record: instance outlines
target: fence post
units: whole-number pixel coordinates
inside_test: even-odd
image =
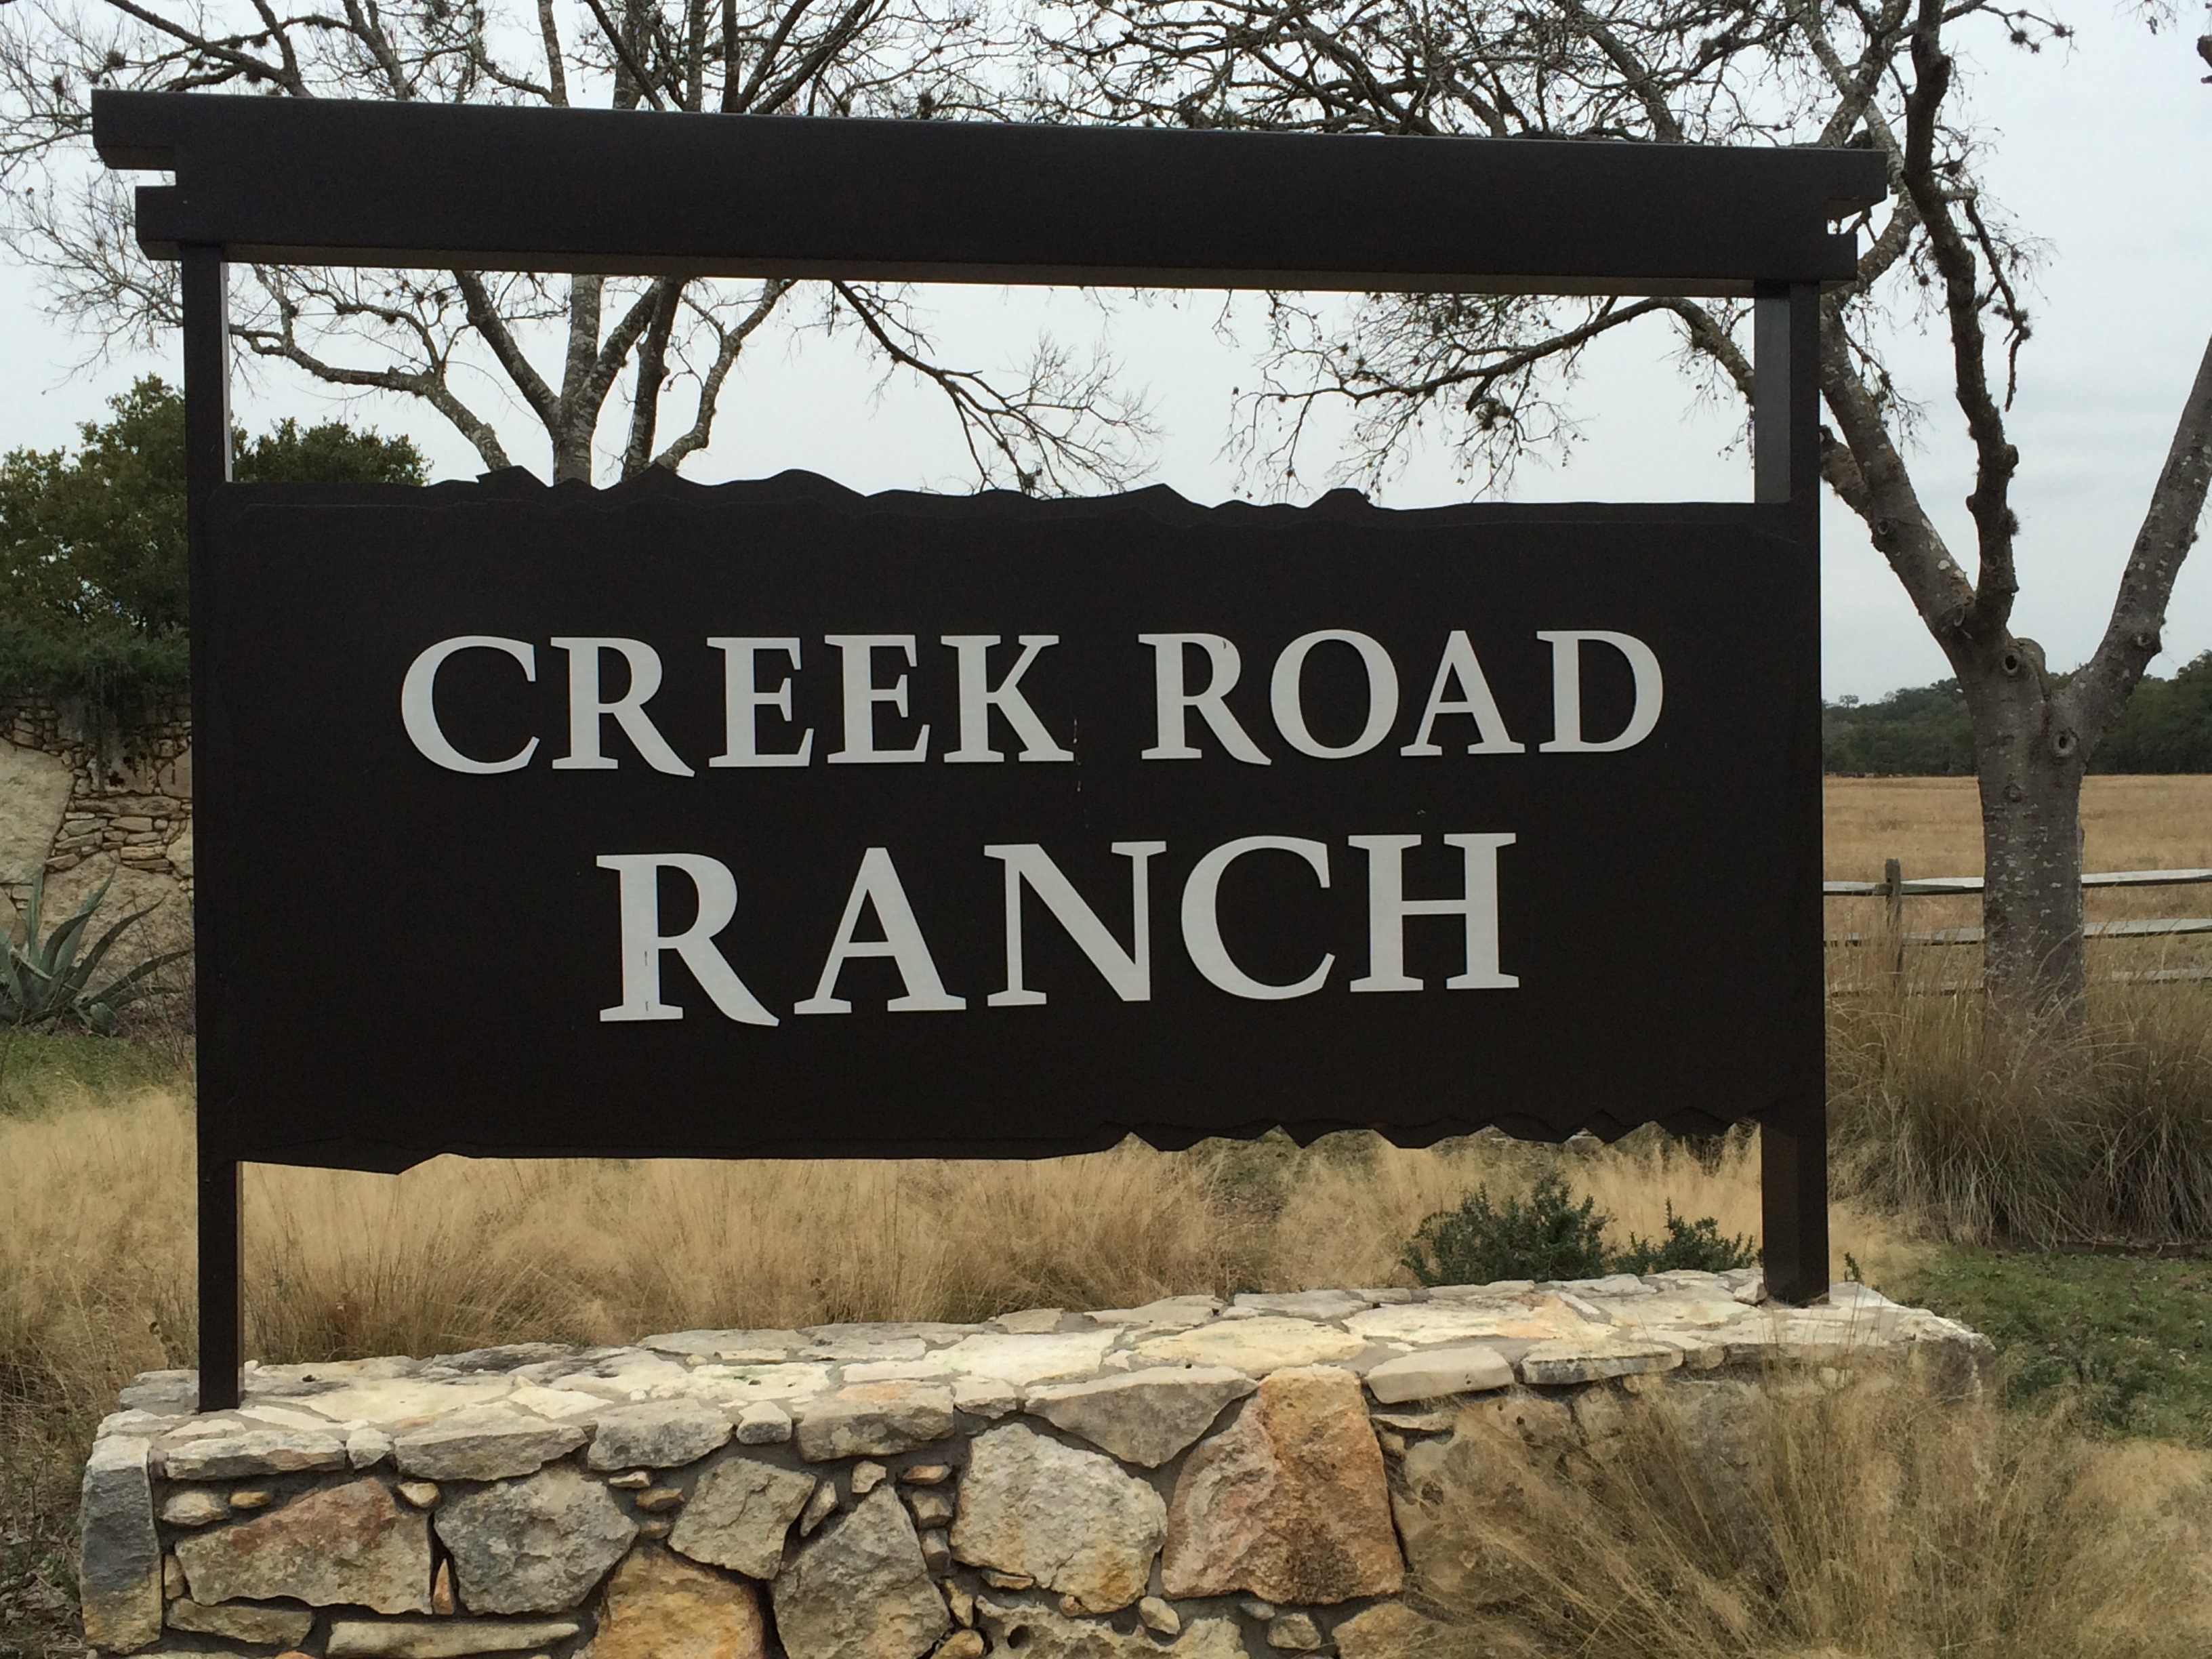
[[[1889,971],[1893,992],[1902,992],[1905,963],[1905,939],[1903,924],[1901,861],[1894,857],[1886,860],[1885,868],[1887,946],[1889,957]]]

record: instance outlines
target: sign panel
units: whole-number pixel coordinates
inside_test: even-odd
[[[1308,508],[1193,506],[1164,489],[1083,501],[857,495],[798,474],[708,489],[661,478],[605,493],[501,479],[423,489],[228,485],[216,495],[200,631],[214,704],[202,711],[203,1114],[233,1158],[392,1169],[433,1154],[1036,1154],[1258,1132],[1373,1127],[1409,1145],[1493,1123],[1522,1135],[1725,1126],[1819,1094],[1816,566],[1806,516],[1783,507],[1375,508],[1346,494]]]

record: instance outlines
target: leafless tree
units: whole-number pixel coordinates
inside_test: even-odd
[[[1035,30],[1037,110],[1056,118],[1341,132],[1871,146],[1888,159],[1894,196],[1860,226],[1868,234],[1856,280],[1822,301],[1823,472],[1828,485],[1863,521],[1960,680],[1972,719],[1984,826],[1986,982],[2008,1001],[2079,1008],[2084,990],[2079,799],[2085,763],[2160,647],[2166,605],[2212,480],[2212,346],[2185,402],[2096,653],[2070,680],[2009,626],[2018,586],[2011,489],[2021,457],[2007,433],[2020,353],[2031,337],[2027,281],[2035,249],[1982,185],[1977,136],[1960,113],[1952,42],[1965,34],[2038,50],[2069,33],[2059,18],[1996,0],[1108,0]],[[1370,295],[1335,313],[1279,295],[1270,303],[1267,378],[1239,411],[1247,455],[1280,480],[1295,476],[1310,411],[1328,404],[1352,411],[1352,477],[1385,477],[1416,431],[1441,435],[1471,480],[1492,483],[1520,456],[1568,435],[1565,392],[1586,347],[1619,328],[1667,325],[1704,392],[1749,404],[1753,392],[1744,308],[1676,299],[1569,301],[1476,295]],[[1952,393],[1973,447],[1972,578],[1932,521],[1908,457],[1912,425],[1931,416],[1904,396],[1884,362],[1881,343],[1899,321],[1946,329],[1953,349]]]
[[[9,188],[0,228],[15,255],[44,270],[60,311],[108,342],[146,343],[178,325],[175,269],[147,262],[131,238],[127,189],[89,161],[89,92],[97,87],[557,106],[597,100],[619,108],[811,115],[990,116],[994,98],[983,75],[997,46],[969,0],[538,0],[532,13],[506,15],[477,0],[0,0],[0,181]],[[503,393],[519,401],[544,431],[555,480],[592,478],[601,428],[627,404],[627,428],[611,445],[622,477],[679,465],[708,444],[727,380],[749,343],[770,325],[843,331],[893,374],[913,374],[945,396],[981,479],[1048,491],[1126,481],[1139,465],[1151,434],[1142,410],[1118,395],[1109,363],[1079,362],[1048,342],[1007,381],[942,362],[911,295],[896,287],[760,283],[257,267],[236,286],[234,337],[244,351],[337,387],[404,394],[437,410],[493,469],[511,464],[493,418]],[[533,359],[550,343],[558,359],[549,369]]]

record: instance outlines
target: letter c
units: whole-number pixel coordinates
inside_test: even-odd
[[[1201,975],[1218,988],[1238,997],[1255,1000],[1283,1000],[1310,994],[1321,989],[1334,963],[1334,953],[1326,954],[1314,970],[1301,981],[1285,986],[1254,980],[1232,961],[1219,933],[1217,892],[1221,878],[1232,862],[1249,853],[1262,850],[1281,850],[1302,856],[1316,873],[1323,890],[1329,886],[1327,846],[1320,842],[1299,838],[1256,836],[1232,840],[1208,852],[1197,862],[1185,884],[1182,904],[1182,924],[1186,950]]]
[[[534,647],[528,642],[496,636],[464,635],[441,641],[416,657],[404,678],[400,700],[402,718],[408,735],[420,753],[441,768],[463,774],[488,775],[513,771],[526,766],[539,744],[535,736],[516,754],[502,762],[480,762],[463,754],[450,743],[439,724],[434,706],[434,681],[439,669],[448,658],[465,649],[486,648],[502,651],[522,665],[526,681],[536,682]]]

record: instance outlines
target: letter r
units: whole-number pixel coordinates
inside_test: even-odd
[[[774,1027],[780,1023],[744,985],[713,940],[734,917],[737,902],[735,877],[720,861],[699,854],[672,853],[599,856],[597,865],[618,874],[623,997],[619,1005],[599,1012],[604,1023],[681,1019],[684,1010],[661,1001],[660,965],[663,953],[674,951],[723,1015],[734,1022]],[[659,873],[664,868],[679,871],[691,878],[698,899],[697,914],[690,927],[674,936],[660,932]]]

